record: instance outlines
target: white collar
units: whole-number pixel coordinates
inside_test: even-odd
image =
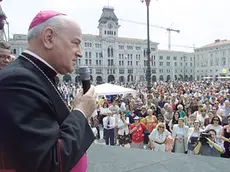
[[[58,73],[53,67],[42,58],[36,54],[29,50],[24,50],[24,52],[31,55],[42,62],[46,65],[57,73]]]

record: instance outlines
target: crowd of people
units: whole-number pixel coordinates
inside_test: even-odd
[[[143,149],[149,149],[154,151],[184,153],[191,155],[199,154],[202,155],[230,158],[230,95],[229,82],[223,81],[215,82],[174,82],[162,83],[164,82],[154,83],[150,94],[146,88],[135,86],[137,90],[137,95],[107,95],[98,100],[98,108],[89,120],[89,121],[97,139],[104,139],[107,145],[118,145],[122,147],[127,147]],[[71,103],[71,98],[73,94],[71,91],[76,90],[75,86],[71,84],[62,84],[61,89],[70,91],[62,91],[67,100]],[[103,135],[100,134],[100,127],[103,126]]]

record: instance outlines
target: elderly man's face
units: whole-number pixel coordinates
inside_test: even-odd
[[[0,48],[0,70],[9,64],[13,59],[10,53],[10,50],[6,49],[4,49]]]
[[[80,46],[82,38],[82,32],[79,25],[73,21],[66,21],[65,23],[66,25],[64,29],[60,31],[53,35],[52,54],[49,56],[52,56],[52,64],[55,68],[60,74],[72,73],[75,69],[75,66],[77,62],[78,58],[82,56],[81,52],[81,48]]]

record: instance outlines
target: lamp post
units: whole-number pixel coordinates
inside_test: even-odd
[[[144,1],[146,2],[147,12],[147,53],[146,51],[147,57],[147,68],[146,72],[147,88],[150,93],[152,87],[151,82],[151,74],[150,59],[150,52],[151,54],[150,47],[150,42],[149,27],[149,8],[150,2],[151,0],[141,0],[142,4]]]

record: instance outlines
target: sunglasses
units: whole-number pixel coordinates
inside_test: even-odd
[[[163,126],[159,126],[159,128],[166,128]]]

